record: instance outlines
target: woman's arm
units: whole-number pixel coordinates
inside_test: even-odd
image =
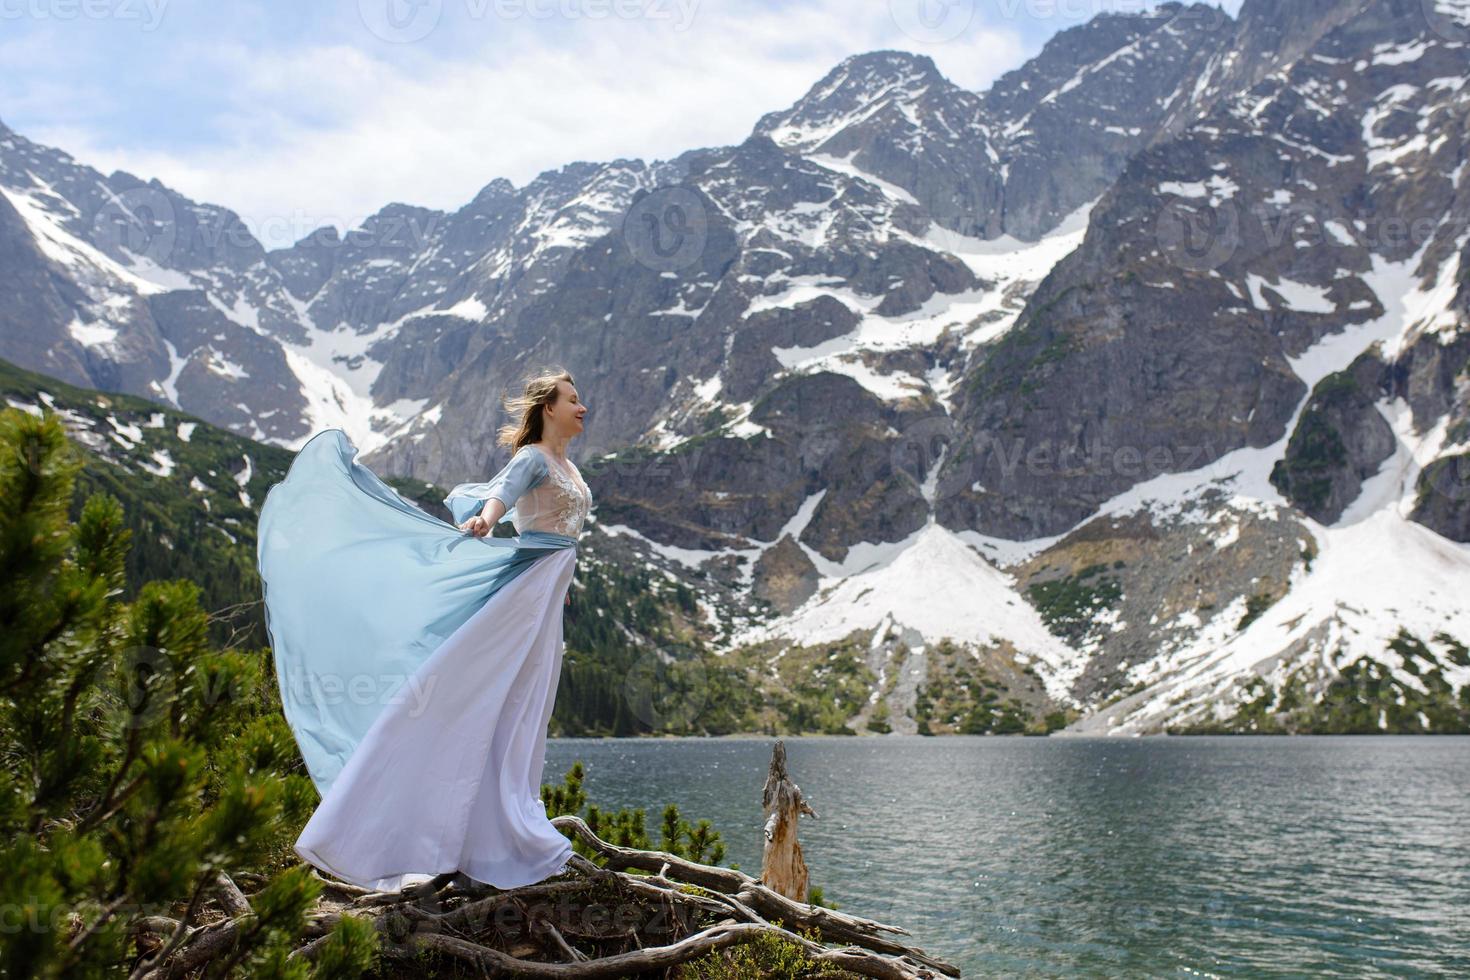
[[[548,475],[547,463],[541,452],[528,445],[522,447],[505,467],[488,482],[455,485],[443,502],[461,529],[470,530],[473,519],[477,517],[485,518],[483,529],[474,533],[483,537],[507,514],[522,494],[541,483]],[[500,507],[492,512],[489,508],[499,501]],[[474,522],[474,527],[481,527],[480,522]]]

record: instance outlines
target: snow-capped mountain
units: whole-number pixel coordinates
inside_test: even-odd
[[[1418,6],[1371,1],[1249,90],[1224,100],[1180,135],[1136,155],[1093,210],[1087,236],[1032,295],[1016,329],[966,379],[961,429],[1003,435],[952,459],[939,485],[954,487],[939,515],[946,523],[1008,538],[1060,537],[1040,562],[1059,575],[1101,560],[1125,562],[1116,621],[1091,647],[1082,687],[1099,690],[1115,670],[1143,689],[1106,716],[1129,729],[1190,717],[1228,696],[1242,675],[1269,668],[1278,684],[1296,676],[1315,694],[1359,656],[1381,657],[1392,683],[1427,694],[1419,667],[1390,646],[1403,629],[1431,650],[1424,666],[1463,684],[1470,527],[1467,411],[1470,191],[1465,175],[1469,33],[1433,29]],[[1241,569],[1219,568],[1218,549],[1168,528],[1182,509],[1187,527],[1219,527],[1226,553],[1261,552]],[[1016,445],[1049,461],[1043,466],[1012,465]],[[1177,228],[1206,230],[1192,244]]]
[[[765,115],[740,145],[692,150],[671,161],[575,162],[519,188],[499,179],[454,213],[392,204],[348,234],[322,228],[289,248],[266,253],[231,214],[121,173],[104,176],[0,126],[0,355],[72,382],[143,394],[288,448],[328,424],[344,427],[377,471],[451,484],[504,463],[491,441],[502,395],[530,368],[564,364],[592,409],[578,459],[598,498],[598,531],[699,589],[723,647],[865,638],[894,717],[913,716],[922,686],[943,687],[934,645],[948,637],[980,662],[1027,666],[1079,730],[1137,732],[1226,720],[1269,685],[1318,698],[1365,657],[1401,699],[1470,693],[1470,376],[1470,187],[1465,178],[1470,68],[1470,5],[1463,0],[1247,0],[1238,20],[1202,3],[1103,16],[1054,36],[1037,57],[981,93],[956,87],[924,56],[886,50],[846,58],[791,107]]]
[[[1053,37],[1034,60],[1002,77],[983,95],[963,90],[942,77],[930,59],[897,52],[878,52],[844,61],[789,110],[767,114],[755,127],[785,149],[821,157],[900,187],[917,201],[940,227],[988,240],[1004,233],[1032,241],[1077,208],[1103,193],[1132,154],[1160,136],[1173,112],[1180,111],[1198,85],[1207,55],[1223,46],[1231,21],[1213,6],[1168,4],[1143,14],[1105,14]]]

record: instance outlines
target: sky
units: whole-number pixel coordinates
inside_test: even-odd
[[[31,140],[59,148],[106,174],[118,169],[162,182],[195,200],[232,208],[267,247],[284,247],[327,223],[345,231],[392,201],[455,210],[496,177],[522,187],[540,173],[578,160],[667,159],[691,148],[741,143],[764,113],[790,106],[845,56],[893,48],[930,55],[946,78],[979,91],[1038,52],[1052,34],[1104,12],[1150,9],[1150,0],[396,0],[0,0],[0,121]],[[1242,0],[1217,3],[1234,15]]]

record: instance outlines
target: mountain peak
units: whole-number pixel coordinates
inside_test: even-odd
[[[930,56],[896,49],[882,49],[851,55],[844,59],[828,76],[845,71],[849,76],[864,73],[888,74],[895,77],[916,75],[942,77]]]
[[[486,184],[477,194],[469,206],[476,209],[501,203],[515,197],[515,188],[512,182],[503,177],[498,177]]]
[[[778,145],[786,148],[814,146],[859,113],[865,113],[884,101],[910,103],[934,86],[951,86],[929,56],[897,50],[879,50],[849,56],[832,69],[789,109],[766,114],[757,123],[753,134],[768,136]]]
[[[944,79],[930,56],[898,50],[886,49],[852,55],[846,58],[825,75],[796,105],[831,102],[871,101],[886,91],[895,89],[917,92],[934,83],[945,83]]]

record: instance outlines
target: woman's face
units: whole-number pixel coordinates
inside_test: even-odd
[[[587,410],[576,389],[569,381],[559,381],[558,386],[558,396],[555,402],[547,406],[545,410],[546,421],[551,430],[559,435],[569,438],[581,433],[584,427],[583,418]]]

